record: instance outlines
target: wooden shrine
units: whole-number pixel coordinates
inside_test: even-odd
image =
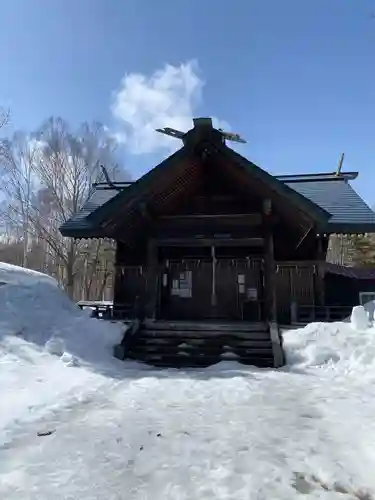
[[[77,238],[110,237],[117,242],[114,311],[128,310],[131,316],[160,320],[256,322],[260,321],[290,323],[292,302],[302,305],[325,305],[325,262],[329,236],[333,233],[355,233],[375,231],[375,216],[348,183],[356,177],[355,173],[333,173],[274,177],[230,148],[225,142],[232,139],[242,141],[236,134],[228,135],[214,128],[210,118],[194,119],[194,127],[186,134],[168,129],[161,130],[183,142],[180,149],[135,182],[126,184],[106,183],[95,184],[92,196],[80,212],[61,227],[62,235]],[[345,205],[345,194],[349,188],[358,209],[354,220]]]

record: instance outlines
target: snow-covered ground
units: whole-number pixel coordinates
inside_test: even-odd
[[[289,365],[280,370],[262,370],[225,362],[205,370],[156,370],[132,363],[123,363],[111,358],[110,346],[117,342],[121,332],[119,326],[89,318],[66,298],[51,279],[0,265],[0,322],[0,386],[2,398],[0,413],[0,498],[12,500],[87,499],[150,499],[154,500],[205,499],[350,499],[369,500],[375,497],[375,330],[354,317],[353,323],[312,324],[303,329],[286,332],[284,345]]]

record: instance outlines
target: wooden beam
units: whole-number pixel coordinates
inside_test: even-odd
[[[226,238],[159,238],[155,240],[157,246],[175,246],[198,247],[205,246],[209,247],[216,246],[239,246],[256,247],[260,247],[264,245],[264,238],[260,237],[248,238],[232,238],[228,237]]]
[[[232,220],[237,221],[239,220],[247,224],[256,225],[262,223],[262,215],[259,213],[236,213],[232,214],[189,214],[160,216],[160,220],[164,221],[165,220],[177,221],[179,222],[183,220],[192,220],[192,221],[204,219],[205,220],[212,220],[219,219],[225,221],[230,221]]]
[[[181,229],[188,229],[190,233],[193,228],[193,233],[200,233],[204,234],[211,231],[214,233],[231,233],[233,228],[245,228],[246,232],[251,234],[252,228],[260,227],[262,223],[262,218],[260,214],[235,214],[233,215],[194,215],[172,216],[167,216],[159,217],[155,222],[155,228],[156,232],[170,231],[178,234]]]
[[[298,250],[298,249],[303,243],[308,236],[309,236],[313,229],[313,226],[311,226],[300,239],[298,243],[297,244],[295,249]]]
[[[262,223],[262,214],[195,214],[194,215],[160,216],[155,222],[155,227],[160,230],[186,228],[207,228],[211,227],[213,228],[226,227],[224,228],[240,227],[249,228],[260,227]]]
[[[227,194],[204,194],[202,195],[197,195],[194,200],[203,201],[207,201],[211,202],[214,201],[235,202],[239,200],[236,196]]]

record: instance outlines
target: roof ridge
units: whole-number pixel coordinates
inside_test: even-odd
[[[308,173],[300,174],[296,174],[274,175],[278,180],[290,182],[296,181],[300,182],[319,181],[328,180],[337,181],[341,180],[342,181],[355,180],[358,176],[358,172],[351,171],[349,172],[343,172],[338,175],[334,172],[319,173],[315,173],[307,174]]]

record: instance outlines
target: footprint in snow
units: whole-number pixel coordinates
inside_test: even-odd
[[[39,437],[43,437],[51,435],[55,432],[55,429],[51,430],[41,431],[37,432],[37,436]]]
[[[333,492],[347,495],[351,495],[354,500],[375,500],[375,497],[367,490],[359,488],[355,490],[352,488],[336,482],[330,485],[321,480],[315,475],[310,475],[295,472],[293,476],[292,487],[297,491],[302,494],[308,495],[318,489],[329,492]]]

